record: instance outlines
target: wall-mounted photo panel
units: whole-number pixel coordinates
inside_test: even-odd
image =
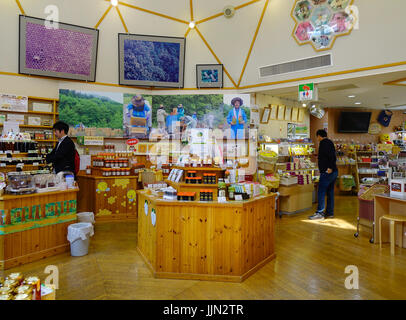
[[[283,105],[279,105],[278,108],[278,120],[284,120],[285,114],[285,106]]]
[[[160,87],[183,88],[184,82],[185,38],[128,34],[119,34],[119,84],[124,85]]]
[[[57,29],[47,27],[46,20],[38,18],[25,16],[20,15],[19,44],[19,73],[32,75],[88,81],[94,82],[96,78],[96,68],[98,44],[99,30],[59,22]]]

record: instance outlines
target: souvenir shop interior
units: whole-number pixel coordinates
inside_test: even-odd
[[[334,300],[404,299],[406,252],[406,72],[404,45],[392,40],[403,37],[398,28],[406,5],[403,1],[357,0],[241,0],[219,1],[177,0],[168,8],[162,1],[58,0],[6,0],[0,4],[0,39],[3,43],[0,64],[0,300],[296,300],[301,299]],[[319,152],[327,138],[336,150]],[[333,167],[325,172],[322,163],[326,158]],[[67,141],[72,141],[76,149],[66,152]],[[326,187],[325,180],[336,173],[337,177]],[[69,130],[64,134],[57,125],[61,123]],[[348,280],[354,269],[359,277]],[[383,42],[378,48],[373,37]],[[379,13],[383,23],[375,24]]]

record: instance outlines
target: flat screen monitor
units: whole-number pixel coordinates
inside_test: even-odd
[[[367,133],[369,128],[371,116],[371,112],[341,112],[339,120],[338,133]]]

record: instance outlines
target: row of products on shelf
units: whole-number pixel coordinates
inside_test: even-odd
[[[61,172],[56,175],[51,173],[47,170],[37,170],[35,171],[14,172],[10,172],[5,176],[2,172],[0,175],[0,189],[2,193],[5,190],[7,194],[19,195],[26,194],[30,194],[38,192],[44,192],[60,190],[64,190],[68,188],[73,188],[75,185],[73,172]]]
[[[94,167],[107,168],[125,168],[129,167],[130,163],[130,159],[126,158],[117,158],[113,160],[106,160],[105,158],[101,157],[97,157],[92,159],[92,166]]]
[[[44,164],[44,158],[37,155],[38,156],[30,157],[8,158],[9,157],[0,157],[0,168],[10,165],[26,164],[29,165],[39,165]]]
[[[3,153],[14,153],[18,152],[23,153],[27,153],[38,149],[38,145],[37,142],[28,140],[0,140],[0,151]]]
[[[0,278],[0,300],[41,300],[41,283],[40,278],[36,276],[32,276],[25,278],[22,273],[16,272],[11,274],[5,278]]]

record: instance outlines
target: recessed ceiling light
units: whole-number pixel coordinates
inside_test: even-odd
[[[361,105],[363,103],[359,102],[354,103],[357,105]]]
[[[348,98],[355,98],[357,96],[353,95],[349,95]]]
[[[118,0],[111,0],[111,5],[113,6],[117,6],[118,4]]]
[[[194,27],[195,29],[195,22],[193,21],[192,20],[189,24],[189,28],[193,29]]]

